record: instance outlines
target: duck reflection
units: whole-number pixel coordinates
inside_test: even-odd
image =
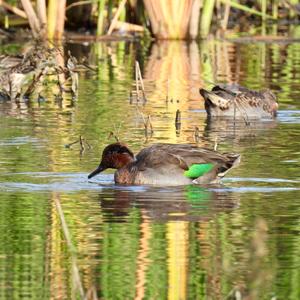
[[[236,194],[225,192],[220,192],[210,186],[208,188],[190,185],[181,187],[171,188],[164,188],[150,187],[145,191],[139,192],[123,189],[109,189],[99,195],[101,208],[106,222],[125,222],[131,208],[135,207],[143,210],[148,219],[159,221],[197,221],[210,218],[208,217],[218,211],[230,211],[238,206],[239,201]]]
[[[212,141],[229,141],[238,142],[242,139],[247,138],[254,138],[264,134],[268,134],[277,127],[278,124],[276,120],[262,121],[254,121],[238,120],[234,121],[233,119],[225,118],[212,119],[207,118],[203,136]]]
[[[191,269],[194,276],[199,276],[193,270],[194,259],[199,256],[198,250],[194,253],[195,249],[201,244],[201,254],[209,256],[209,248],[207,244],[210,222],[216,218],[216,214],[222,214],[232,212],[239,204],[238,195],[224,192],[217,189],[194,186],[185,186],[173,188],[148,188],[144,191],[130,190],[124,188],[108,189],[99,194],[102,215],[104,223],[104,227],[107,231],[104,235],[105,242],[102,251],[104,256],[101,268],[106,271],[106,278],[102,283],[102,289],[106,295],[113,295],[116,287],[121,297],[126,296],[126,291],[131,290],[130,299],[143,299],[146,295],[151,299],[188,299],[195,290],[188,285],[191,279]],[[120,280],[118,273],[112,271],[122,269],[122,277],[127,280]],[[199,264],[200,272],[205,272]],[[104,282],[110,282],[109,286]]]

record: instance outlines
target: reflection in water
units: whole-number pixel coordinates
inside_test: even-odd
[[[238,292],[252,299],[299,299],[299,221],[300,207],[298,202],[299,194],[299,115],[300,44],[243,44],[211,40],[196,42],[162,42],[148,46],[141,43],[116,42],[85,45],[66,45],[79,60],[84,58],[94,69],[81,72],[78,100],[64,98],[62,102],[55,101],[50,81],[44,102],[0,102],[0,215],[0,299],[75,299],[78,295],[72,276],[72,264],[53,202],[57,196],[60,200],[76,251],[78,266],[85,291],[96,291],[99,299],[223,299]],[[110,141],[107,134],[112,130],[137,151],[145,146],[143,119],[140,112],[151,117],[155,134],[146,142],[194,143],[195,127],[198,127],[198,145],[213,148],[216,138],[220,152],[241,152],[243,162],[227,178],[225,187],[199,187],[195,186],[164,188],[113,186],[111,174],[103,174],[94,182],[87,182],[87,173],[98,163],[101,151]],[[217,82],[236,82],[253,89],[268,87],[274,90],[279,99],[280,110],[276,121],[245,124],[220,121],[208,123],[198,89]],[[148,100],[146,104],[130,103],[128,98],[134,79],[134,64],[136,59],[140,61]],[[80,155],[79,148],[66,149],[64,145],[76,140],[80,134],[93,146]],[[177,109],[181,110],[181,128],[177,133],[174,122]]]
[[[254,139],[260,135],[270,135],[274,130],[279,123],[275,120],[265,121],[245,122],[241,120],[235,121],[229,119],[223,118],[219,118],[213,120],[207,119],[207,123],[204,130],[204,136],[211,141],[225,142],[224,141],[230,142],[233,144],[238,144],[241,140],[250,139]]]
[[[135,271],[131,270],[136,276],[136,284],[130,288],[136,289],[135,298],[139,299],[148,294],[155,298],[164,295],[170,299],[186,299],[188,290],[190,250],[189,246],[194,235],[190,238],[191,222],[197,222],[202,228],[215,218],[215,213],[219,212],[230,211],[238,205],[238,200],[228,193],[218,193],[202,188],[194,186],[189,186],[182,188],[164,189],[152,188],[142,193],[130,191],[112,189],[99,194],[101,206],[101,211],[104,217],[103,221],[110,225],[110,236],[115,240],[119,240],[123,245],[112,254],[113,248],[104,252],[109,253],[119,258],[115,261],[110,260],[110,266],[105,266],[106,270],[111,270],[115,269],[114,265],[119,263],[120,255],[129,254],[136,256]],[[126,237],[122,236],[126,231],[115,230],[129,226],[133,229],[130,220],[134,214],[140,230],[139,241],[133,241],[130,237],[133,232],[127,231]],[[107,272],[109,282],[117,282],[114,278],[119,273]],[[128,246],[128,252],[124,253],[124,249],[130,238],[132,246]],[[113,295],[115,286],[108,287]],[[104,262],[108,261],[103,257]]]
[[[196,186],[187,186],[185,187],[163,189],[155,188],[150,188],[143,192],[138,193],[130,190],[108,189],[102,192],[99,196],[101,203],[101,207],[106,217],[105,221],[110,223],[113,222],[124,222],[128,215],[128,211],[132,206],[142,209],[148,220],[152,219],[159,222],[166,221],[198,221],[209,218],[209,210],[217,211],[221,211],[233,209],[238,205],[238,201],[234,196],[229,193],[222,193]]]

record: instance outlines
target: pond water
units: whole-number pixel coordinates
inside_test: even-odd
[[[64,52],[70,50],[79,60],[85,57],[94,70],[83,70],[79,75],[79,98],[74,101],[67,94],[61,102],[55,98],[54,88],[50,83],[44,94],[44,101],[14,102],[0,102],[0,290],[0,299],[78,299],[81,290],[76,275],[78,269],[82,286],[89,299],[140,299],[239,299],[240,295],[248,299],[300,299],[300,43],[237,43],[212,39],[200,43],[168,42],[153,44],[126,42],[67,44]],[[114,186],[112,172],[106,172],[88,181],[86,175],[98,165],[103,146],[115,140],[108,135],[111,131],[136,151],[155,142],[192,143],[213,148],[216,142],[220,152],[239,152],[242,156],[241,164],[227,175],[222,185],[214,186],[155,187],[143,186]],[[234,124],[221,121],[207,123],[202,99],[198,93],[199,87],[210,87],[213,82],[237,82],[250,88],[271,88],[278,96],[280,107],[277,120]],[[135,59],[139,61],[144,79],[147,102],[139,101],[129,95],[134,88]],[[61,206],[73,248],[66,241],[57,208],[58,202]],[[92,147],[81,152],[78,143],[68,149],[65,145],[77,140],[81,134]],[[143,118],[150,115],[153,127],[153,136],[145,135]],[[181,112],[181,128],[175,128],[175,115],[178,108]],[[196,126],[200,132],[195,139]]]

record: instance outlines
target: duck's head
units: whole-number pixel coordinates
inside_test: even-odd
[[[134,160],[134,154],[128,148],[125,144],[118,142],[109,145],[105,147],[102,154],[102,158],[100,163],[98,167],[91,173],[88,176],[89,179],[93,177],[103,171],[109,168],[118,169],[119,169],[125,166]]]

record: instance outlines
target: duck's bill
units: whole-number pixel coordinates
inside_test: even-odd
[[[103,166],[99,165],[97,169],[96,169],[88,175],[88,179],[89,179],[95,176],[101,172],[105,170],[105,168]]]

